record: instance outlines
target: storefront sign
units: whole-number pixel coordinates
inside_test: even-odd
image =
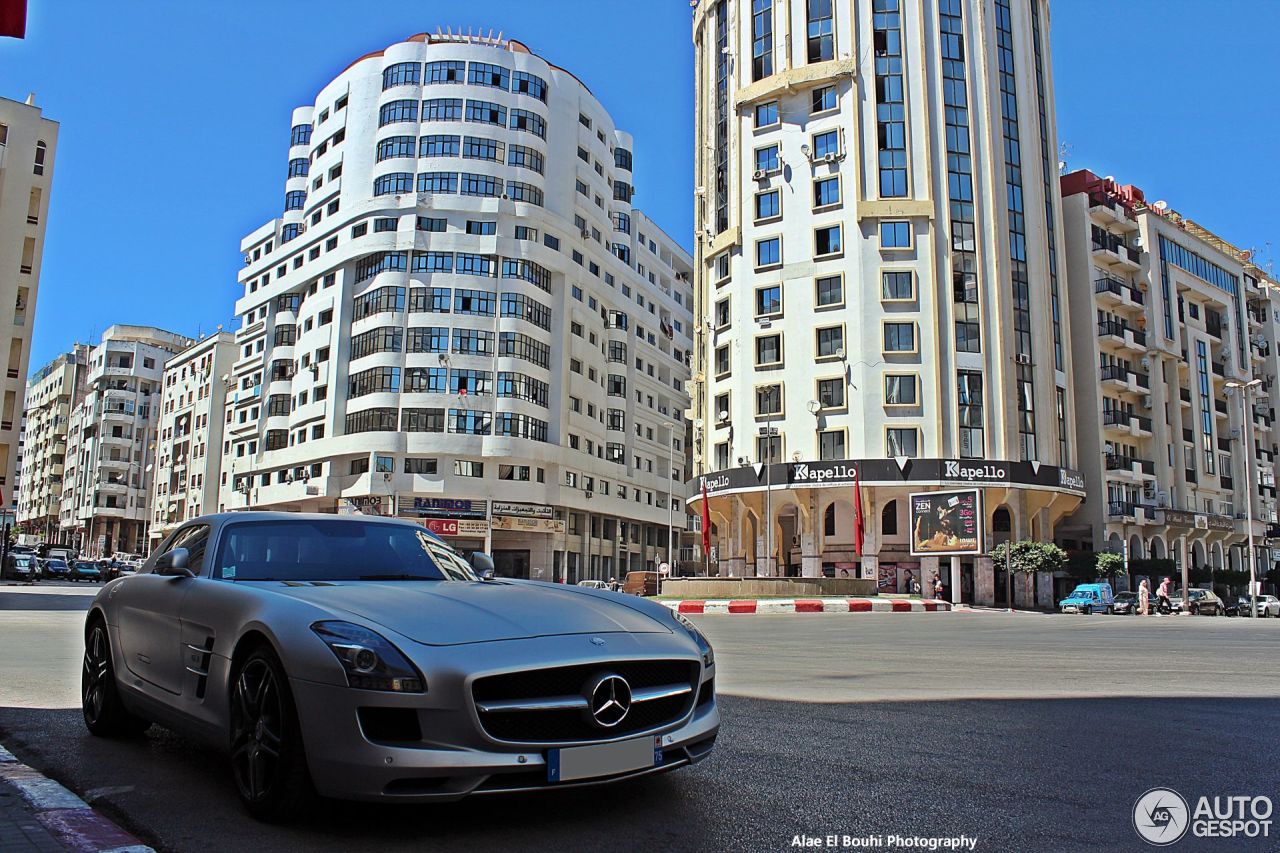
[[[491,525],[493,530],[513,531],[533,533],[547,533],[552,534],[565,532],[565,522],[561,520],[512,516],[501,516],[495,515],[491,520]]]
[[[548,519],[553,518],[553,510],[551,506],[520,503],[512,503],[493,501],[492,506],[492,516],[503,516]]]
[[[790,463],[776,463],[771,466],[743,466],[709,473],[695,481],[695,500],[699,497],[704,480],[708,494],[761,488],[770,481],[775,488],[828,488],[852,486],[856,474],[862,485],[927,484],[956,484],[999,487],[1023,486],[1065,490],[1083,495],[1085,488],[1084,477],[1079,471],[1031,462],[992,461],[957,459],[888,458],[838,461],[806,461]]]
[[[486,524],[482,521],[459,519],[443,519],[427,518],[420,521],[430,531],[444,537],[459,537],[482,538],[486,536]]]
[[[911,532],[911,554],[916,555],[953,555],[981,553],[981,498],[978,490],[913,493],[909,497]]]
[[[1233,532],[1235,527],[1233,519],[1227,516],[1215,515],[1168,509],[1164,509],[1163,514],[1163,522],[1166,526],[1179,528]]]
[[[400,500],[399,512],[402,516],[429,518],[481,519],[486,517],[486,501],[480,500],[414,497]]]

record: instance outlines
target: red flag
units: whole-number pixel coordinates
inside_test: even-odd
[[[0,0],[0,36],[6,36],[18,38],[25,38],[26,12],[26,0]]]
[[[854,467],[854,530],[857,555],[862,556],[864,543],[864,528],[862,503],[858,467]]]
[[[705,475],[702,479],[702,507],[701,512],[702,540],[704,555],[710,557],[710,521],[708,496]]]

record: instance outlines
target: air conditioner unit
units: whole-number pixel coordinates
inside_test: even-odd
[[[1017,353],[1015,356],[1015,361],[1019,364],[1030,365],[1032,362],[1029,354],[1021,353]]]
[[[244,257],[244,264],[247,266],[251,265],[253,261],[252,256],[247,253]]]
[[[1153,404],[1153,400],[1151,395],[1145,395],[1142,401],[1143,409],[1151,409]]]
[[[829,153],[818,158],[817,162],[826,163],[833,163],[838,161],[841,157],[841,155],[833,152],[834,153]]]
[[[584,227],[580,231],[580,235],[585,239],[590,237],[590,233],[589,229]]]
[[[594,492],[590,490],[584,490],[584,493],[587,498],[591,498],[594,496]]]
[[[1144,242],[1141,236],[1137,236],[1133,238],[1132,245],[1135,249],[1140,249],[1144,246]]]
[[[1149,481],[1144,484],[1143,492],[1145,498],[1150,499],[1155,497],[1156,493],[1155,484]]]
[[[758,181],[764,180],[768,174],[766,170],[755,170],[753,173],[753,179]]]
[[[1106,442],[1104,445],[1104,453],[1108,455],[1114,454],[1114,446],[1112,442]]]

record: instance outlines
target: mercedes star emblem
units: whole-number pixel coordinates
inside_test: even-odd
[[[608,673],[601,676],[591,684],[588,697],[590,714],[594,722],[602,728],[611,728],[620,724],[629,712],[632,701],[631,689],[627,681],[617,674]]]

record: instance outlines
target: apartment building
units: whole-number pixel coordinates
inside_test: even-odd
[[[90,347],[76,343],[70,351],[60,355],[30,375],[25,394],[25,428],[20,487],[18,491],[17,523],[20,530],[42,542],[58,542],[59,518],[62,498],[70,413],[85,395]]]
[[[1159,201],[1149,200],[1140,188],[1082,170],[1063,175],[1064,256],[1070,292],[1073,349],[1077,367],[1075,410],[1079,413],[1081,466],[1091,500],[1061,526],[1060,535],[1067,546],[1124,553],[1128,558],[1168,558],[1194,568],[1246,570],[1249,518],[1257,546],[1264,546],[1267,524],[1276,521],[1274,407],[1272,396],[1280,369],[1274,352],[1280,309],[1275,282],[1243,251]],[[1258,548],[1260,572],[1270,568],[1270,549]]]
[[[907,495],[954,485],[982,490],[981,539],[988,545],[1009,536],[1051,539],[1056,523],[1079,504],[1070,332],[1057,253],[1062,237],[1046,1],[834,4],[826,1],[702,0],[692,13],[696,63],[696,283],[695,454],[709,492],[720,571],[737,575],[862,575],[887,590],[902,589],[906,571],[927,577],[940,570],[959,601],[1002,601],[1005,583],[989,559],[976,554],[941,564],[938,556],[913,556]],[[861,484],[865,542],[856,548],[854,478]]]
[[[220,330],[172,356],[164,365],[157,425],[149,539],[152,548],[186,519],[218,510],[223,436],[230,368],[236,357],[235,336]]]
[[[607,578],[666,557],[668,519],[683,528],[686,386],[692,341],[692,258],[634,206],[633,142],[580,80],[514,41],[438,33],[418,35],[358,59],[290,117],[282,212],[243,240],[242,296],[224,437],[222,507],[374,512],[414,518],[462,548],[490,549],[501,574],[547,579]]]
[[[59,124],[42,115],[42,110],[34,104],[34,96],[29,96],[24,104],[0,97],[0,345],[7,353],[6,368],[0,386],[0,505],[9,506],[14,498],[21,416],[41,267]]]
[[[181,335],[153,327],[114,324],[89,351],[85,393],[70,412],[59,523],[61,540],[91,557],[109,556],[115,552],[146,553],[148,536],[145,531],[151,517],[148,499],[152,492],[152,479],[155,468],[156,428],[164,365],[171,356],[187,348],[193,341]]]

